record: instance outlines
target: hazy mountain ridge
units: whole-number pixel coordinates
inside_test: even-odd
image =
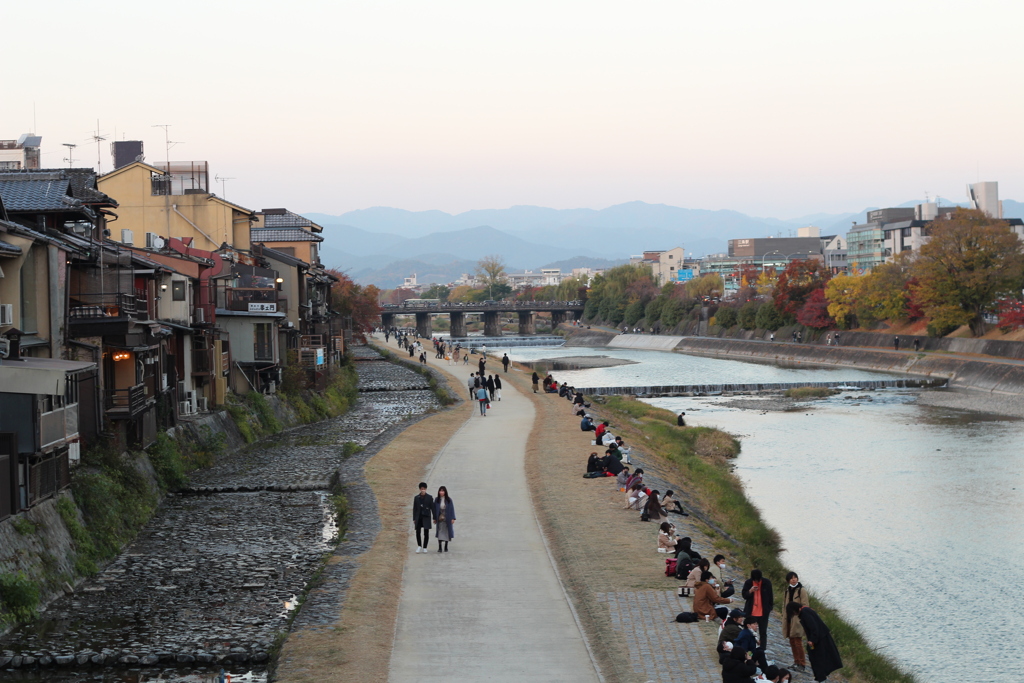
[[[346,270],[359,281],[392,287],[416,271],[420,282],[447,282],[472,269],[476,261],[487,254],[501,254],[511,271],[547,267],[610,267],[591,263],[619,264],[644,251],[684,246],[689,256],[726,252],[727,239],[795,234],[797,228],[812,224],[820,228],[822,235],[845,234],[854,222],[863,223],[872,207],[849,213],[816,213],[789,219],[751,217],[738,211],[693,209],[635,201],[600,209],[555,209],[525,205],[501,209],[474,210],[452,215],[438,210],[418,212],[379,206],[335,216],[311,212],[304,215],[324,226],[322,257],[326,265]],[[1024,203],[1004,199],[1004,213],[1007,218],[1024,217]],[[942,207],[956,204],[948,199],[937,199]],[[924,200],[912,200],[899,206],[912,207]]]

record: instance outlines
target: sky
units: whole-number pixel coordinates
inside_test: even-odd
[[[163,124],[170,124],[171,160],[207,160],[212,174],[231,179],[210,189],[252,209],[283,206],[296,211],[334,214],[374,206],[452,212],[526,204],[565,208],[599,208],[634,200],[782,218],[891,205],[930,194],[960,200],[969,181],[998,180],[1001,198],[1024,200],[1024,79],[1019,27],[1024,24],[1024,2],[891,0],[691,2],[687,0],[460,2],[178,1],[166,4],[116,0],[26,2],[5,3],[6,38],[3,71],[9,94],[0,110],[0,139],[31,132],[42,135],[45,166],[67,165],[65,143],[76,143],[74,165],[96,165],[98,145],[90,139],[100,123],[102,171],[110,171],[109,139],[142,139],[150,162],[166,157]]]

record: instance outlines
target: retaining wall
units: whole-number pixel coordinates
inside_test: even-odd
[[[648,350],[672,351],[679,343],[683,341],[683,337],[675,336],[643,335],[631,334],[614,335],[608,342],[606,346],[618,348],[628,348]]]
[[[941,355],[893,354],[866,348],[834,347],[811,344],[768,344],[744,340],[686,337],[673,350],[677,352],[738,360],[794,365],[841,366],[948,379],[951,386],[1015,395],[1024,394],[1024,365],[946,357]]]

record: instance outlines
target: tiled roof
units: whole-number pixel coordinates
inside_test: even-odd
[[[97,176],[94,170],[90,168],[75,169],[65,171],[69,179],[72,195],[86,204],[109,204],[116,207],[117,201],[97,189],[96,180]]]
[[[267,228],[289,228],[293,227],[310,228],[315,232],[320,232],[322,227],[305,217],[285,209],[265,209],[262,211],[264,218],[264,226]]]
[[[22,248],[15,245],[12,245],[2,241],[0,241],[0,256],[20,256],[22,253]]]
[[[306,241],[321,242],[325,239],[301,228],[295,227],[293,228],[254,228],[250,230],[250,238],[252,243],[267,242],[302,242]]]
[[[0,195],[7,210],[11,212],[72,211],[84,208],[81,202],[69,195],[70,180],[59,173],[20,174],[16,173],[0,173]]]

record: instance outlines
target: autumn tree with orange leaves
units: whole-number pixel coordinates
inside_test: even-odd
[[[354,282],[350,276],[336,269],[328,269],[328,273],[338,279],[331,287],[331,310],[343,318],[351,318],[353,338],[359,341],[365,342],[365,333],[370,330],[379,323],[380,319],[381,308],[378,302],[380,291],[375,285],[360,285]]]

